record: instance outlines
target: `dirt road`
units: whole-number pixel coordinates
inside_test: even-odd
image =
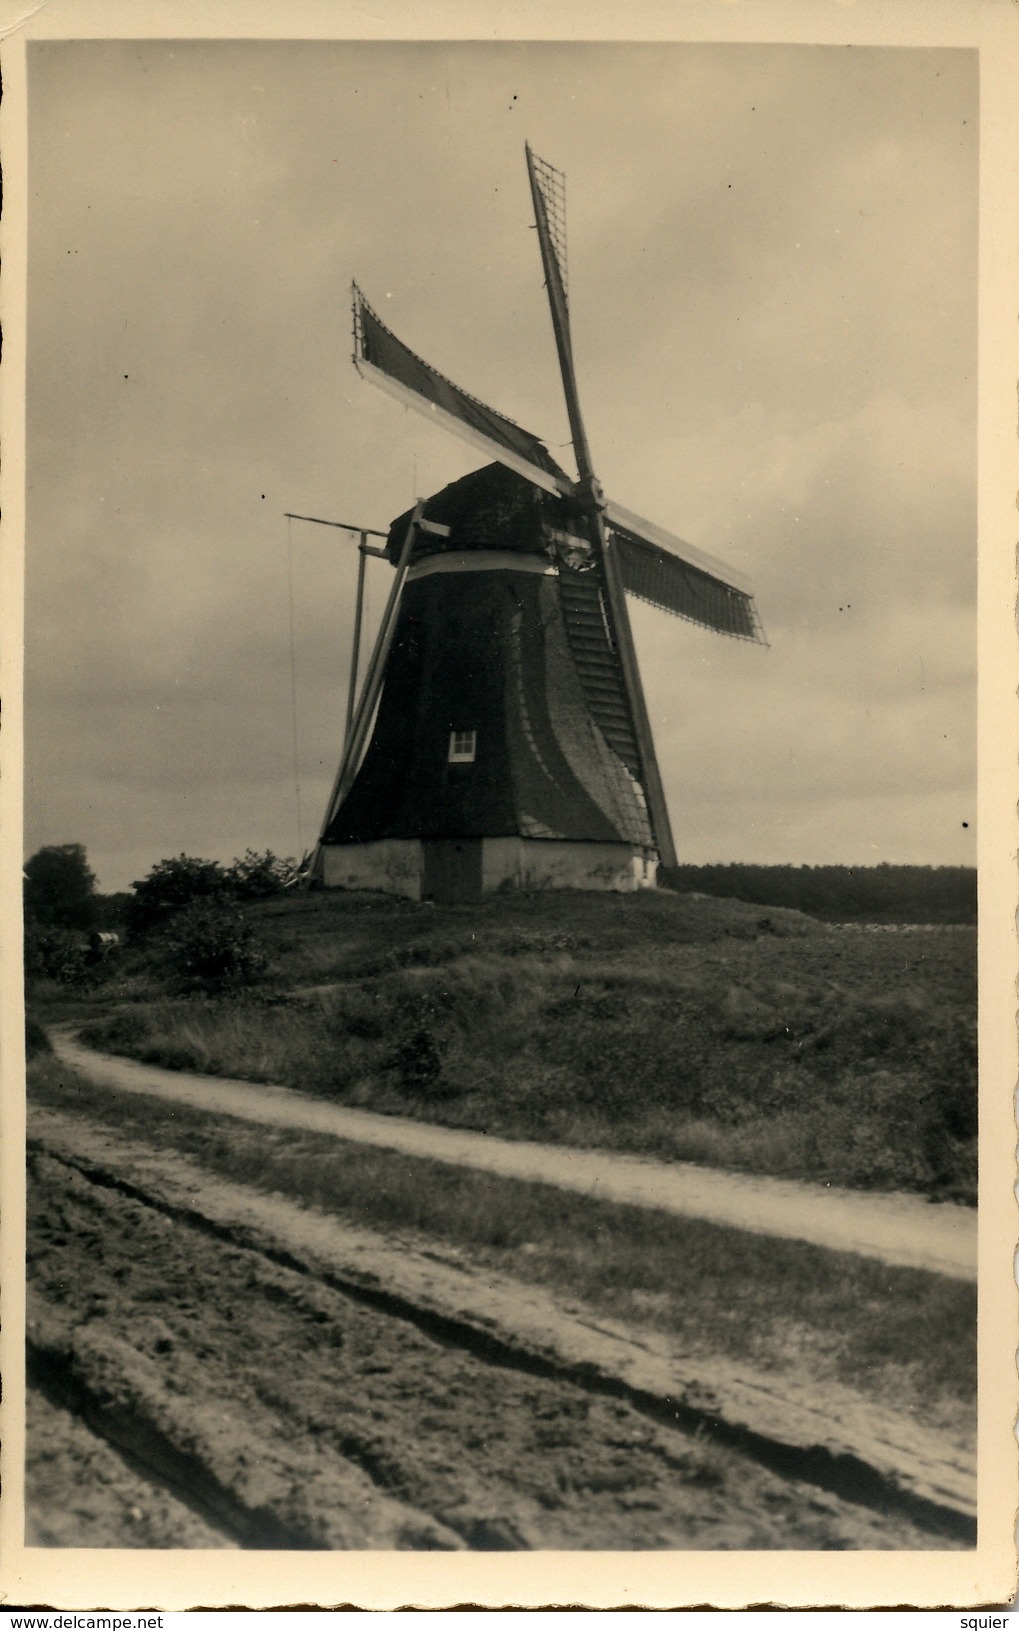
[[[404,1243],[345,1229],[336,1221],[211,1178],[175,1155],[138,1145],[83,1115],[35,1112],[30,1130],[30,1373],[34,1386],[30,1433],[29,1538],[35,1544],[444,1549],[572,1549],[937,1548],[968,1543],[967,1525],[940,1521],[863,1476],[850,1496],[828,1486],[846,1471],[836,1457],[814,1454],[773,1468],[747,1435],[705,1432],[711,1413],[682,1396],[660,1397],[657,1415],[636,1387],[617,1386],[595,1360],[614,1333],[561,1316],[565,1341],[589,1343],[571,1362],[548,1336],[550,1310],[530,1310],[546,1324],[544,1349],[506,1330],[524,1317],[491,1303],[469,1310],[484,1288],[460,1276],[456,1317],[439,1307],[453,1266],[422,1258],[416,1272],[431,1279],[429,1295],[406,1278],[416,1267]],[[69,1509],[65,1493],[85,1476],[89,1499]]]
[[[908,1194],[874,1194],[717,1171],[691,1165],[514,1141],[333,1105],[285,1088],[167,1070],[95,1052],[75,1041],[71,1027],[54,1027],[53,1044],[61,1059],[101,1081],[128,1091],[190,1104],[250,1120],[322,1131],[347,1140],[593,1195],[605,1200],[643,1206],[757,1232],[861,1254],[894,1265],[918,1268],[962,1279],[976,1279],[976,1215],[972,1209],[948,1204],[933,1205]]]

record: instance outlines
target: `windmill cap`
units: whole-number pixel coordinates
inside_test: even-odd
[[[439,552],[478,549],[494,549],[544,555],[547,543],[542,531],[542,520],[565,525],[566,506],[536,485],[499,463],[493,463],[452,482],[425,501],[425,518],[450,528],[447,539],[419,532],[412,555],[412,562]],[[409,509],[392,521],[385,550],[393,564],[398,560],[414,510]]]

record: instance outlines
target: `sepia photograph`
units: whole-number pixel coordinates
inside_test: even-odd
[[[23,904],[25,1077],[23,1546],[40,1580],[73,1548],[87,1598],[89,1555],[131,1554],[159,1580],[230,1553],[389,1556],[452,1603],[464,1554],[512,1554],[503,1582],[537,1553],[624,1571],[630,1601],[684,1601],[689,1557],[713,1580],[769,1554],[913,1555],[919,1578],[969,1580],[984,1543],[1011,1551],[1011,1502],[984,1521],[978,1375],[978,1074],[978,755],[980,354],[983,64],[978,43],[655,37],[226,37],[120,32],[23,41],[25,129]],[[341,1569],[280,1599],[369,1603]]]

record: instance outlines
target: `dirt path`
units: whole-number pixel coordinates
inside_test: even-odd
[[[934,1205],[908,1195],[859,1192],[601,1152],[514,1141],[336,1105],[281,1087],[174,1071],[92,1051],[73,1039],[72,1027],[57,1026],[51,1036],[59,1058],[101,1082],[120,1088],[257,1122],[308,1129],[402,1153],[584,1193],[607,1201],[641,1206],[875,1258],[890,1264],[918,1268],[962,1279],[976,1279],[976,1214],[972,1209],[948,1204]]]
[[[31,1520],[41,1544],[143,1544],[416,1549],[917,1549],[970,1543],[972,1457],[878,1410],[871,1421],[873,1460],[852,1472],[841,1421],[832,1440],[831,1401],[784,1403],[765,1381],[756,1406],[779,1432],[769,1451],[754,1430],[729,1432],[720,1410],[749,1408],[732,1375],[699,1385],[634,1335],[552,1305],[543,1294],[214,1178],[180,1157],[91,1126],[86,1116],[36,1110],[30,1138],[30,1373],[44,1400],[29,1447],[35,1490]],[[78,1479],[83,1462],[101,1470],[111,1499],[83,1516],[86,1539],[61,1512],[64,1479]],[[795,1414],[808,1435],[796,1449]],[[108,1449],[83,1438],[82,1422]]]

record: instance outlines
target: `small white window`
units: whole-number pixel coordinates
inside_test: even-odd
[[[454,731],[450,733],[448,759],[449,763],[473,763],[476,755],[476,731],[472,729],[464,731]]]

